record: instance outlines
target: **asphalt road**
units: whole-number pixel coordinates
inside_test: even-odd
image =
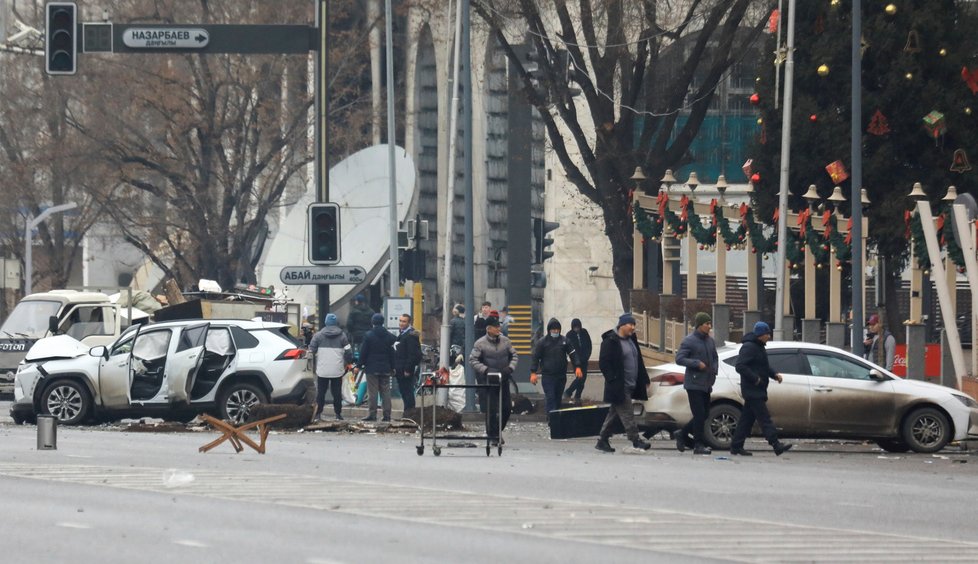
[[[35,427],[0,424],[0,494],[7,519],[0,535],[6,562],[174,562],[186,557],[205,562],[596,562],[806,561],[875,560],[978,561],[978,530],[974,527],[978,457],[950,449],[938,455],[889,455],[866,443],[804,442],[780,458],[759,441],[747,444],[758,453],[749,459],[677,453],[669,440],[656,440],[651,453],[603,455],[593,448],[593,439],[550,441],[542,423],[516,423],[508,430],[503,455],[486,457],[484,448],[446,448],[441,457],[416,455],[416,434],[278,433],[269,436],[267,455],[246,451],[236,455],[227,443],[204,455],[196,449],[216,436],[212,432],[134,433],[111,428],[58,429],[58,450],[37,452]],[[624,448],[623,438],[611,442]]]

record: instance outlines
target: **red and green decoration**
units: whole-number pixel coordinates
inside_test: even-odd
[[[728,250],[745,248],[749,236],[753,252],[766,255],[775,252],[778,247],[776,229],[768,235],[764,235],[764,225],[756,221],[753,210],[743,203],[739,208],[740,224],[737,229],[733,229],[714,198],[710,205],[710,218],[705,225],[702,217],[696,213],[688,197],[684,195],[680,201],[680,213],[672,212],[668,206],[668,195],[662,191],[657,198],[658,214],[651,215],[638,205],[633,209],[633,220],[636,228],[642,235],[644,240],[660,240],[663,236],[664,226],[668,224],[672,237],[681,238],[691,234],[701,250],[714,249],[720,237]],[[833,217],[829,211],[821,217],[823,230],[821,234],[813,227],[810,209],[799,213],[799,232],[789,231],[786,258],[791,268],[796,268],[803,263],[806,249],[812,253],[816,266],[820,268],[828,264],[830,248],[834,249],[838,267],[851,260],[851,219],[848,228],[849,232],[844,236],[833,228]],[[773,219],[777,221],[777,210]]]

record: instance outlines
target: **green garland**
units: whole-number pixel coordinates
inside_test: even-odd
[[[807,216],[805,224],[806,233],[805,236],[805,242],[810,252],[812,253],[814,262],[816,266],[828,263],[829,255],[829,243],[824,242],[824,238],[819,236],[818,232],[813,228],[811,216]]]
[[[730,222],[721,211],[716,222],[717,229],[727,247],[727,250],[734,246],[738,246],[746,242],[747,228],[745,222],[741,222],[736,231],[730,229]]]
[[[910,232],[913,245],[913,255],[917,262],[918,268],[929,269],[931,265],[929,254],[927,248],[922,226],[922,222],[918,213],[914,212],[911,217],[910,226]]]
[[[754,220],[753,210],[748,209],[744,217],[744,221],[747,226],[747,230],[755,253],[768,254],[775,251],[777,247],[777,230],[775,229],[770,236],[765,237],[763,233],[763,227]]]
[[[701,247],[710,247],[716,244],[717,236],[716,222],[712,221],[709,227],[703,226],[701,218],[695,211],[694,206],[691,201],[687,209],[687,223],[689,232]]]
[[[640,206],[634,206],[633,213],[633,219],[635,226],[645,239],[657,240],[661,237],[663,228],[661,220],[655,220]]]

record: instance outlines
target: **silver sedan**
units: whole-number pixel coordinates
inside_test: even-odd
[[[772,382],[768,388],[770,413],[781,437],[873,440],[890,453],[912,451],[927,453],[939,451],[949,442],[978,436],[978,402],[962,392],[931,383],[903,379],[870,362],[838,348],[815,344],[779,341],[767,343],[767,352],[772,369],[784,376],[783,384]],[[692,418],[683,386],[684,368],[672,362],[650,368],[650,399],[636,406],[640,426],[650,432],[677,429]],[[740,345],[719,348],[720,370],[713,390],[704,438],[714,449],[728,449],[744,402],[740,389],[740,377],[734,368]]]

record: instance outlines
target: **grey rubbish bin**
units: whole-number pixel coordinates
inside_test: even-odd
[[[37,450],[57,450],[57,420],[54,416],[48,415],[37,415]]]

